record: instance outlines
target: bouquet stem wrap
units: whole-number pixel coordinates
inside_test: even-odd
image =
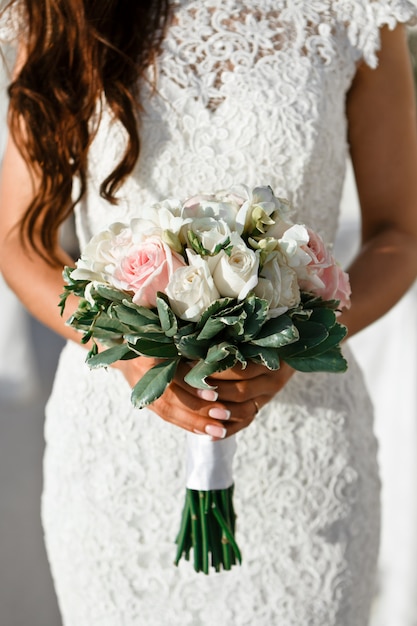
[[[176,540],[178,548],[175,562],[177,566],[182,555],[188,560],[193,547],[194,569],[208,574],[211,564],[217,572],[222,568],[228,571],[237,561],[241,562],[241,555],[234,536],[236,516],[233,505],[233,482],[232,465],[237,446],[235,436],[219,441],[212,442],[209,438],[187,432],[187,469],[186,496],[179,533]]]
[[[226,489],[232,486],[233,482],[232,464],[237,445],[235,436],[231,436],[223,440],[213,441],[207,437],[188,432],[187,435],[187,477],[186,486],[188,489],[205,491]]]

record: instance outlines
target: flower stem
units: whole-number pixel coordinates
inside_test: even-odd
[[[208,492],[200,491],[198,492],[199,498],[199,503],[201,527],[202,543],[202,569],[205,574],[209,574],[209,560],[208,537],[208,531],[207,516],[208,514],[205,510],[205,497]]]
[[[189,490],[190,494],[191,516],[191,523],[192,539],[194,558],[194,568],[196,572],[200,572],[202,568],[201,557],[201,527],[199,523],[199,510],[198,493],[197,491]]]
[[[210,565],[218,572],[222,568],[229,571],[237,561],[241,564],[241,555],[234,537],[236,518],[233,505],[233,487],[221,490],[202,491],[187,489],[185,503],[179,532],[176,540],[177,548],[175,562],[177,566],[182,557],[189,561],[191,547],[193,550],[194,571],[209,573]]]
[[[212,508],[213,514],[216,518],[223,532],[222,539],[222,543],[227,540],[232,548],[239,563],[242,563],[241,555],[240,551],[234,538],[233,532],[229,527],[222,513],[217,505],[217,503],[213,503]]]
[[[176,539],[177,546],[177,551],[175,560],[174,562],[177,566],[181,558],[182,554],[184,551],[187,559],[187,552],[185,549],[186,538],[190,533],[190,526],[191,522],[190,513],[190,495],[187,490],[185,503],[181,521],[180,531],[179,532]]]

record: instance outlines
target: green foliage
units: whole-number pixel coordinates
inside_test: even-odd
[[[124,360],[137,357],[137,355],[125,344],[121,344],[87,357],[87,363],[91,369],[102,367],[106,367],[120,360]]]
[[[164,392],[173,379],[180,359],[178,358],[159,363],[149,370],[144,375],[133,388],[131,396],[132,404],[139,409],[146,407],[159,398]]]
[[[289,316],[285,315],[278,316],[279,317],[266,321],[256,335],[251,341],[252,344],[263,347],[274,348],[280,348],[288,344],[291,344],[295,342],[299,339],[299,332]]]
[[[268,303],[252,294],[242,301],[231,298],[221,298],[210,305],[196,324],[177,318],[170,306],[168,298],[162,293],[157,293],[157,305],[154,310],[134,304],[131,294],[101,283],[75,280],[71,277],[72,268],[65,268],[64,277],[67,283],[60,302],[62,312],[69,294],[79,295],[79,306],[67,323],[81,332],[83,344],[93,340],[93,346],[88,355],[87,361],[91,368],[106,367],[119,360],[142,356],[162,359],[136,385],[132,393],[132,402],[138,407],[146,406],[158,398],[171,382],[181,358],[189,360],[191,367],[184,380],[190,385],[202,389],[213,388],[207,380],[214,374],[238,365],[244,368],[249,361],[259,363],[271,370],[279,369],[282,360],[298,370],[306,372],[320,371],[339,372],[345,371],[347,364],[340,351],[340,344],[347,330],[336,321],[337,301],[327,301],[303,292],[300,305],[275,318],[268,319]],[[95,341],[109,347],[99,352]],[[201,243],[191,233],[191,239],[196,247]]]
[[[157,308],[162,330],[163,330],[167,337],[173,337],[176,333],[178,329],[178,324],[177,319],[175,315],[169,306],[169,302],[166,296],[162,293],[158,293],[157,300]]]

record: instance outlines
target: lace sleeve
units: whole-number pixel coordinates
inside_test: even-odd
[[[415,0],[339,0],[339,9],[342,13],[342,20],[348,24],[348,34],[350,42],[354,49],[357,62],[362,59],[371,67],[375,68],[378,63],[377,53],[380,48],[380,27],[387,26],[392,30],[398,24],[417,24],[417,6]]]

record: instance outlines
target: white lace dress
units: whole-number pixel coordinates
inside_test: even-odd
[[[366,626],[371,602],[379,532],[379,485],[371,408],[359,369],[351,358],[348,374],[296,374],[287,386],[239,437],[235,466],[237,534],[243,553],[243,565],[221,574],[197,575],[187,561],[174,566],[175,541],[184,495],[184,432],[160,419],[150,410],[132,410],[128,385],[117,371],[90,371],[84,363],[85,351],[74,343],[64,349],[47,411],[43,519],[48,553],[65,626]],[[99,185],[123,152],[124,132],[105,114],[91,150],[89,192],[76,217],[81,244],[109,223],[134,217],[136,207],[170,196],[186,197],[197,192],[227,187],[237,182],[271,185],[277,194],[289,197],[296,208],[296,217],[320,231],[326,241],[334,240],[347,151],[345,97],[360,60],[376,67],[380,27],[410,20],[417,11],[407,0],[180,0],[158,64],[157,94],[143,94],[146,109],[141,124],[142,152],[137,168],[121,190],[119,206],[111,207],[98,194]]]

